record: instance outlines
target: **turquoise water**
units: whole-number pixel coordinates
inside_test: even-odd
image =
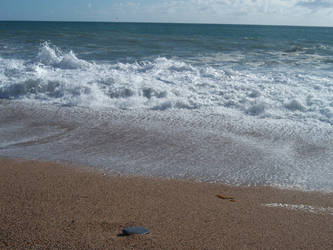
[[[40,22],[0,22],[0,101],[12,103],[8,109],[2,108],[0,130],[3,142],[0,146],[0,154],[77,162],[101,166],[108,169],[108,162],[113,161],[113,170],[125,173],[172,177],[185,177],[214,181],[221,181],[233,184],[267,185],[329,191],[333,191],[333,129],[333,28],[273,26],[172,24],[128,23]],[[29,146],[24,142],[54,133],[58,135],[58,129],[68,117],[62,115],[56,118],[52,128],[45,127],[36,134],[32,131],[33,137],[25,135],[20,129],[31,129],[28,121],[17,120],[9,126],[7,120],[16,104],[18,113],[25,105],[32,105],[35,111],[46,105],[48,111],[40,110],[43,117],[26,110],[23,116],[34,117],[34,121],[44,121],[44,116],[52,120],[54,110],[58,108],[73,118],[71,126],[89,124],[96,129],[97,140],[91,140],[89,127],[77,134],[73,132],[65,137],[45,144],[52,148],[53,156],[49,155],[42,144],[34,143]],[[101,142],[113,129],[108,119],[117,120],[128,133],[131,137],[111,147],[108,140]],[[170,138],[172,147],[159,147],[151,138],[149,131],[158,139],[161,133]],[[133,130],[127,123],[136,124],[144,140],[132,134]],[[73,143],[79,148],[70,155],[63,152],[63,148],[71,149]],[[157,141],[162,144],[169,140],[163,138]],[[154,158],[147,160],[154,155],[159,155],[158,161]],[[82,122],[84,115],[78,115],[86,112],[86,121]],[[84,150],[79,146],[89,144]],[[225,146],[221,153],[220,144]]]

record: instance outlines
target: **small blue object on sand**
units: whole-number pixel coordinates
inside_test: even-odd
[[[128,227],[124,229],[123,230],[123,234],[126,235],[141,234],[141,235],[148,234],[150,231],[147,229],[143,227]]]

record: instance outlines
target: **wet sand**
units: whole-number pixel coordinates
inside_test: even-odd
[[[240,249],[333,249],[333,215],[330,211],[321,208],[333,208],[333,194],[327,194],[282,190],[266,187],[233,187],[220,184],[200,183],[182,180],[168,180],[155,178],[108,176],[88,168],[67,166],[62,164],[16,160],[1,158],[0,163],[0,249],[88,249]],[[128,226],[144,226],[150,229],[151,233],[143,236],[121,236],[122,229]],[[267,207],[262,204],[278,203],[297,205],[303,204],[317,208],[314,213],[300,209],[294,210],[276,207]],[[234,198],[235,202],[217,197],[217,195],[230,196]]]

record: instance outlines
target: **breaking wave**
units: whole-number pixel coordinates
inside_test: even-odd
[[[0,99],[21,99],[60,104],[66,106],[79,106],[96,108],[101,107],[109,107],[121,109],[146,109],[155,110],[212,108],[216,110],[222,108],[252,116],[263,118],[270,117],[279,119],[283,118],[304,121],[325,122],[333,125],[333,84],[331,75],[295,70],[286,71],[277,69],[260,70],[252,65],[244,69],[237,69],[224,63],[211,65],[205,63],[206,58],[197,58],[202,64],[193,64],[182,59],[160,57],[127,63],[115,62],[94,62],[81,59],[72,51],[66,52],[46,42],[40,45],[39,51],[34,60],[5,59],[0,57]]]

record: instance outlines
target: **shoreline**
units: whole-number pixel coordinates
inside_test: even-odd
[[[97,110],[79,107],[72,108],[46,104],[28,103],[16,101],[0,101],[4,108],[0,110],[1,121],[0,142],[1,155],[5,157],[42,160],[96,166],[112,174],[154,176],[165,178],[192,177],[200,181],[227,183],[231,185],[261,185],[296,188],[303,190],[333,192],[331,166],[332,159],[331,148],[331,128],[325,129],[319,133],[311,127],[301,127],[296,123],[288,124],[292,127],[277,124],[266,128],[264,120],[239,120],[231,114],[224,113],[217,116],[212,114],[209,110],[197,112],[185,111],[164,112],[144,111]]]
[[[270,187],[241,187],[229,186],[218,183],[195,182],[191,181],[132,176],[109,176],[88,167],[77,167],[56,163],[8,159],[0,157],[0,202],[1,206],[0,223],[0,248],[8,249],[15,248],[92,248],[103,249],[107,248],[166,249],[269,249],[332,249],[333,225],[333,193],[307,192],[278,189]],[[122,229],[128,226],[144,226],[150,229],[151,233],[144,236],[136,236],[120,237]],[[235,202],[217,197],[217,195],[230,196],[234,198]]]

